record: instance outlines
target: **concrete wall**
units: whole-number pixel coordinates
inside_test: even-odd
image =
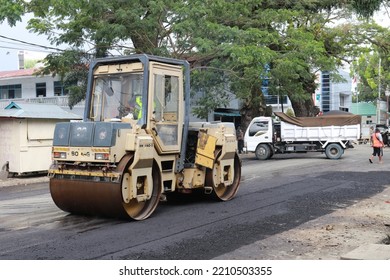
[[[60,81],[60,78],[57,76],[53,78],[52,76],[24,76],[22,77],[17,77],[2,79],[0,79],[0,86],[7,85],[14,85],[21,84],[22,86],[22,98],[33,98],[37,97],[36,94],[36,83],[46,83],[46,97],[53,97],[54,95],[54,82],[56,81]]]

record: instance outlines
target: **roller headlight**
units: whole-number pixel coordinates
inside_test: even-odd
[[[59,159],[66,159],[67,155],[66,157],[66,152],[53,152],[53,157]]]
[[[95,160],[109,160],[109,153],[95,153]]]

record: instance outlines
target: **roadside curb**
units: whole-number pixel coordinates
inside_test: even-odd
[[[344,255],[343,255],[339,258],[342,260],[390,260],[390,245],[382,244],[368,244],[361,246]]]
[[[1,180],[0,181],[0,188],[5,187],[17,186],[24,185],[32,184],[37,183],[44,183],[49,182],[49,177],[45,175],[44,175],[37,177],[38,176],[32,177],[26,177],[12,178],[8,178]]]

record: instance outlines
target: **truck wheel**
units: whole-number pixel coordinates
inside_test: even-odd
[[[261,144],[257,146],[255,153],[257,159],[262,160],[266,160],[270,158],[272,153],[270,146],[266,144]]]
[[[334,143],[332,143],[328,145],[325,150],[325,155],[326,153],[327,158],[332,159],[338,159],[343,155],[344,151],[342,147],[338,144]]]

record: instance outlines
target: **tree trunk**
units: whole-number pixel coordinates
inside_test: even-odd
[[[253,87],[251,93],[251,98],[247,99],[240,110],[241,118],[241,127],[243,131],[247,131],[246,130],[249,125],[249,124],[254,117],[260,116],[264,116],[266,111],[266,106],[264,98],[260,89]]]
[[[291,99],[290,98],[293,109],[296,117],[311,117],[316,116],[319,112],[319,111],[318,107],[315,106],[313,101],[311,98],[307,100],[303,100],[295,101]]]

